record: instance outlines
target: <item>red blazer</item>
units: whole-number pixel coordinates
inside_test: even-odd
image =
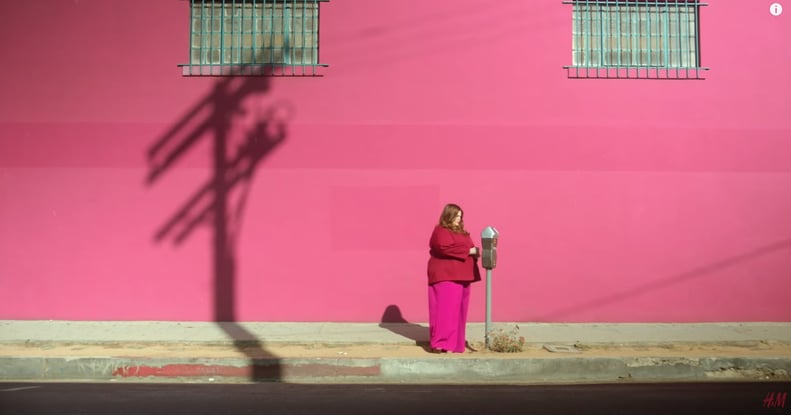
[[[476,258],[468,254],[474,244],[470,236],[454,232],[438,225],[434,228],[429,242],[430,250],[430,258],[428,262],[428,283],[431,284],[442,281],[464,281],[473,282],[481,280]]]

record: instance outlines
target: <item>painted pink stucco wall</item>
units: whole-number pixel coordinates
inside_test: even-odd
[[[484,226],[493,225],[501,232],[499,263],[493,274],[493,319],[497,321],[605,322],[791,321],[791,79],[785,72],[791,65],[791,13],[772,17],[768,2],[711,0],[701,15],[703,65],[712,68],[703,81],[609,80],[569,79],[561,66],[571,63],[571,8],[556,0],[404,0],[397,1],[335,0],[322,6],[321,60],[330,64],[319,78],[239,79],[184,77],[176,65],[187,61],[189,2],[178,0],[40,0],[4,4],[0,23],[0,319],[320,321],[378,321],[388,305],[397,305],[407,321],[427,321],[425,274],[428,236],[445,202],[459,203],[476,241]],[[238,153],[248,157],[217,180],[217,142],[224,140],[226,164]],[[470,321],[484,320],[484,284],[474,286]]]

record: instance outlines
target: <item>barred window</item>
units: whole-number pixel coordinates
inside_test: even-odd
[[[570,77],[641,78],[649,77],[681,79],[702,79],[701,72],[708,69],[701,66],[700,47],[700,7],[706,5],[695,0],[575,0],[564,2],[572,5],[572,65],[566,67]]]
[[[240,75],[267,76],[318,76],[317,68],[328,65],[319,63],[319,4],[329,0],[190,0],[191,13],[189,63],[180,65],[185,76],[217,76]]]

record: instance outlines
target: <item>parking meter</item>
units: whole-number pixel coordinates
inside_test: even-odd
[[[499,237],[499,233],[494,227],[488,226],[481,232],[481,253],[482,265],[486,270],[486,312],[485,335],[485,345],[488,350],[490,347],[490,339],[489,335],[491,323],[491,281],[492,269],[496,267],[497,259],[497,246]]]
[[[482,265],[485,269],[490,270],[496,268],[497,256],[497,245],[499,236],[499,232],[494,227],[488,226],[482,231],[481,235],[482,251],[481,255],[482,261]]]

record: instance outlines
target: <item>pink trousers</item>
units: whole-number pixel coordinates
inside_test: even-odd
[[[461,353],[465,352],[466,334],[466,325],[470,292],[470,282],[444,281],[428,285],[429,311],[429,322],[430,344],[432,348]]]

